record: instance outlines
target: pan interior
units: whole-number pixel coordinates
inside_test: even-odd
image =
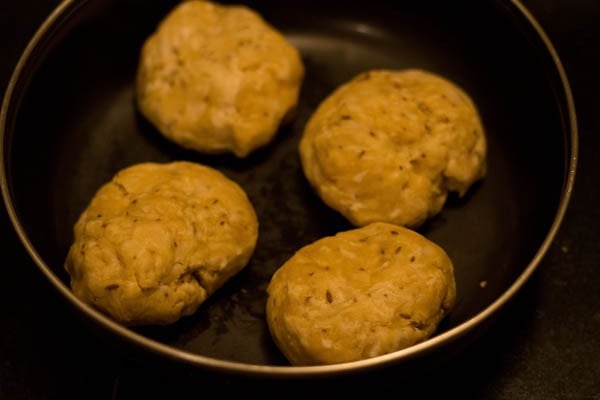
[[[295,120],[281,129],[273,143],[241,161],[231,156],[206,156],[182,149],[164,140],[137,112],[133,98],[133,84],[140,46],[162,17],[175,3],[160,1],[89,1],[76,14],[63,16],[47,36],[48,51],[31,62],[28,72],[33,76],[5,142],[7,180],[17,216],[27,236],[49,269],[68,285],[63,263],[77,218],[97,189],[120,169],[139,162],[185,159],[213,166],[241,184],[256,208],[260,224],[258,245],[248,267],[208,300],[196,314],[169,327],[137,329],[142,333],[161,342],[195,353],[226,360],[265,365],[288,365],[271,341],[265,322],[265,288],[273,272],[302,245],[352,226],[318,199],[303,178],[296,148],[305,123],[320,101],[338,85],[362,71],[374,68],[422,68],[442,74],[464,88],[478,105],[489,139],[488,174],[462,201],[452,197],[440,215],[418,230],[447,250],[455,265],[458,295],[457,307],[440,327],[440,332],[455,327],[477,315],[508,289],[536,254],[554,219],[560,201],[565,177],[565,135],[551,62],[516,11],[501,2],[369,2],[366,8],[329,1],[248,2],[300,49],[307,71]]]

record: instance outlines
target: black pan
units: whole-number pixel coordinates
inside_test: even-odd
[[[2,190],[8,212],[22,242],[42,272],[85,324],[133,359],[161,369],[180,368],[192,376],[198,372],[248,377],[313,378],[372,372],[393,365],[396,371],[419,371],[453,356],[480,334],[533,273],[551,243],[564,216],[574,182],[577,151],[576,117],[569,85],[556,52],[538,24],[519,1],[372,1],[358,3],[326,1],[246,1],[300,48],[307,71],[296,118],[278,132],[275,141],[242,161],[229,155],[207,156],[183,149],[163,139],[135,108],[132,86],[141,44],[176,2],[140,0],[64,1],[39,29],[22,56],[10,82],[2,107]],[[408,349],[363,361],[329,366],[291,367],[272,342],[265,321],[265,288],[273,272],[302,245],[351,227],[340,215],[325,206],[309,187],[301,171],[297,151],[298,139],[311,112],[335,87],[360,72],[372,68],[422,68],[447,77],[464,88],[478,105],[489,138],[488,175],[462,199],[451,198],[442,213],[418,230],[444,248],[455,263],[458,295],[457,306],[430,340]],[[255,207],[260,221],[259,243],[249,265],[191,316],[169,327],[124,328],[73,297],[63,265],[76,219],[96,190],[120,169],[144,161],[164,162],[183,159],[214,166],[242,185]]]

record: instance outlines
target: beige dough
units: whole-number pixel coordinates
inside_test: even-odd
[[[442,248],[414,231],[387,223],[375,223],[321,239],[302,248],[276,271],[268,287],[268,297],[266,309],[269,329],[277,346],[293,365],[313,365],[343,363],[369,358],[403,349],[429,338],[436,330],[440,321],[454,307],[456,291],[452,262]]]
[[[298,50],[256,12],[244,6],[228,6],[206,1],[193,0],[183,2],[172,10],[161,22],[156,31],[144,42],[138,67],[136,89],[138,106],[142,113],[167,138],[184,147],[207,153],[233,152],[241,158],[272,140],[281,124],[290,119],[296,106],[304,73],[304,67]]]
[[[474,103],[465,92],[450,81],[426,71],[416,70],[376,70],[363,73],[341,86],[322,102],[307,124],[299,148],[302,166],[307,179],[325,203],[342,214],[357,227],[373,222],[388,222],[412,228],[416,228],[429,218],[440,212],[450,190],[463,196],[474,182],[486,175],[486,139],[483,126]]]
[[[65,267],[69,274],[71,287],[75,295],[125,325],[171,324],[181,317],[193,314],[207,298],[247,264],[255,248],[258,232],[258,222],[253,208],[242,188],[215,169],[188,162],[174,162],[165,164],[145,163],[132,166],[117,173],[112,180],[100,188],[74,226],[74,239],[65,262]]]

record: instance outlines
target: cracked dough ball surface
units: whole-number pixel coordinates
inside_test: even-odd
[[[453,265],[444,250],[426,238],[409,229],[386,223],[374,223],[364,227],[342,232],[319,240],[302,248],[276,271],[268,287],[267,318],[270,331],[277,345],[293,365],[308,365],[331,364],[361,360],[396,351],[425,340],[435,332],[440,321],[454,307],[456,292]]]
[[[257,148],[269,142],[275,135],[280,125],[288,121],[296,107],[304,72],[304,67],[298,50],[256,12],[244,6],[228,6],[206,1],[193,0],[183,2],[172,10],[161,22],[155,32],[145,41],[141,52],[136,81],[136,96],[140,111],[165,137],[186,148],[209,153],[233,152],[239,157],[244,157]]]
[[[375,70],[362,73],[338,88],[321,103],[307,124],[299,148],[303,170],[308,180],[325,203],[342,214],[355,226],[362,226],[372,222],[387,222],[415,228],[441,211],[450,190],[463,196],[473,183],[485,175],[486,163],[486,139],[483,126],[474,103],[466,93],[452,82],[426,71],[418,70]]]
[[[71,287],[77,297],[103,311],[125,325],[163,325],[173,323],[183,316],[190,315],[216,290],[246,265],[254,250],[257,240],[258,224],[254,209],[240,186],[214,169],[190,162],[142,163],[121,170],[107,183],[99,189],[74,226],[74,240],[67,255],[65,267],[69,274]]]

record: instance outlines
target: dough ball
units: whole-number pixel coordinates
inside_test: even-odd
[[[144,42],[137,73],[136,96],[140,111],[167,138],[186,148],[209,153],[233,152],[239,157],[244,157],[273,138],[281,124],[288,120],[296,107],[305,69],[298,51],[256,12],[244,6],[226,6],[206,1],[191,0],[183,2],[172,10],[161,22],[156,31]]]
[[[375,70],[361,74],[340,87],[321,103],[307,124],[299,148],[303,170],[308,180],[325,203],[342,214],[355,226],[363,226],[372,222],[387,222],[415,229],[428,219],[440,212],[450,190],[463,196],[473,183],[485,175],[486,163],[486,140],[483,126],[474,104],[466,93],[448,80],[425,71],[415,70]]]
[[[268,326],[276,344],[293,365],[315,365],[341,363],[370,358],[405,348],[425,340],[435,332],[440,321],[454,307],[456,290],[452,262],[442,248],[414,231],[388,223],[375,223],[343,232],[324,238],[302,248],[276,271],[268,287],[267,314]]]
[[[188,162],[174,162],[165,164],[144,163],[129,167],[117,173],[110,182],[101,187],[79,218],[74,228],[74,239],[64,265],[69,274],[71,287],[77,297],[103,311],[125,325],[163,325],[173,323],[183,316],[190,315],[216,290],[246,265],[253,252],[257,241],[258,223],[254,210],[245,193],[238,185],[214,169]]]

